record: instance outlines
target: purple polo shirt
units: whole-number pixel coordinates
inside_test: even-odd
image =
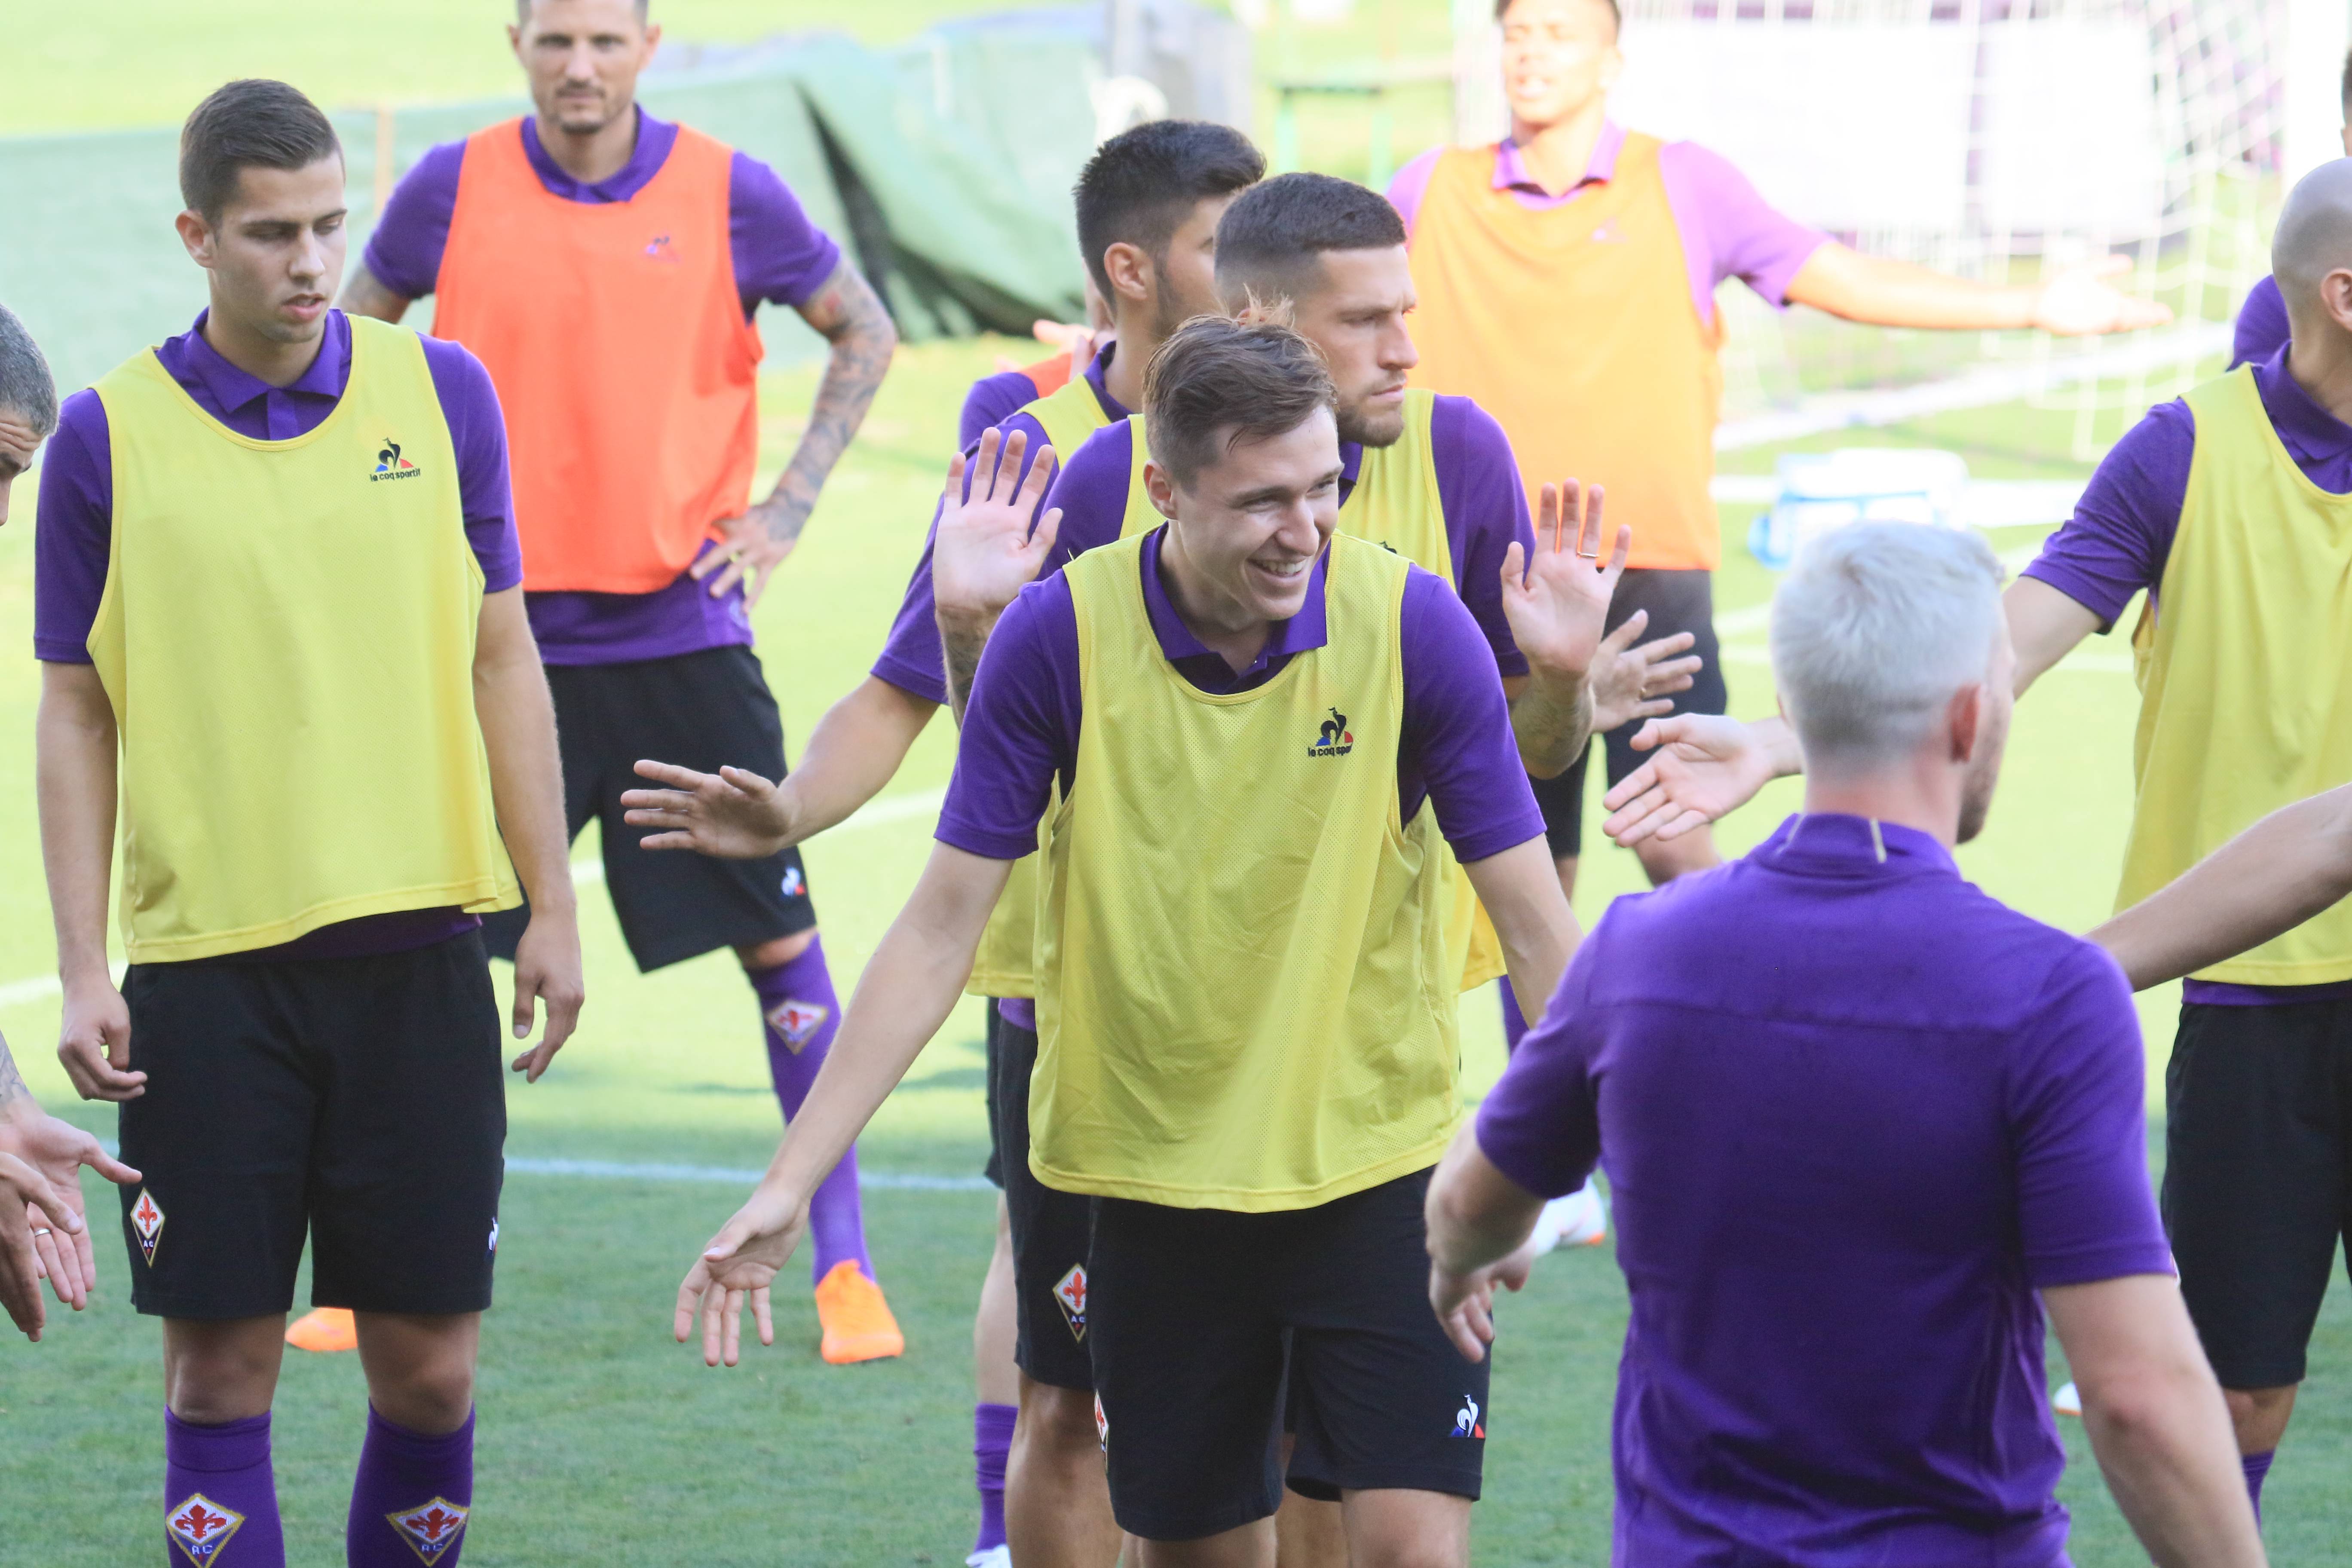
[[[91,664],[87,644],[107,578],[112,537],[113,500],[110,434],[104,405],[92,388],[67,399],[44,463],[36,521],[35,652],[41,661]],[[464,528],[490,594],[510,590],[520,582],[520,556],[509,497],[506,438],[498,397],[485,367],[462,345],[425,337],[419,340],[457,457]],[[330,310],[319,353],[300,377],[285,388],[272,387],[226,361],[201,335],[208,312],[200,313],[192,328],[153,352],[164,369],[205,413],[248,439],[289,440],[315,429],[337,405],[349,379],[352,357],[351,324],[341,310]],[[391,913],[329,925],[283,946],[231,955],[241,960],[362,956],[427,945],[478,925],[478,918],[451,908]]]
[[[740,588],[715,599],[702,584],[685,574],[654,594],[531,593],[526,600],[543,660],[551,665],[604,664],[670,657],[754,640]],[[836,242],[812,224],[796,198],[771,167],[737,151],[730,169],[730,250],[747,320],[763,300],[797,309],[811,300],[842,264]],[[397,185],[364,253],[367,269],[392,292],[414,300],[434,293],[454,210],[466,145],[462,140],[430,148]],[[532,116],[523,119],[521,132],[526,156],[545,190],[563,200],[588,205],[629,201],[658,174],[677,140],[677,125],[638,110],[637,138],[628,163],[604,182],[583,183],[564,172],[545,151]]]
[[[1798,816],[1741,860],[1613,903],[1579,950],[1541,1022],[1522,1042],[1475,1120],[1479,1147],[1507,1177],[1540,1195],[1571,1192],[1599,1160],[1609,1173],[1632,1309],[1613,1415],[1617,1563],[2061,1564],[2069,1518],[2053,1494],[2065,1459],[2048,1409],[2039,1289],[2173,1271],[2147,1173],[2142,1044],[2126,979],[2097,947],[2009,910],[1961,879],[1948,852],[1927,833],[1846,816]]]
[[[932,552],[940,510],[935,506],[932,530],[872,674],[912,695],[943,706],[949,702],[932,584]],[[1026,437],[1020,474],[1024,478],[1048,437],[1035,417],[1017,409],[1034,399],[1034,384],[1020,377],[1033,393],[1005,416],[991,422],[1008,437],[1017,430]],[[1116,342],[1107,342],[1083,374],[1105,417],[1122,423],[1130,412],[1109,395],[1103,378],[1116,351]],[[1001,378],[992,377],[975,384],[965,406],[968,416],[988,383]],[[968,458],[976,453],[979,439],[990,426],[984,424],[963,445]],[[964,491],[968,498],[974,473],[968,466]],[[1003,395],[1001,388],[988,398],[992,404]],[[1071,454],[1056,453],[1057,461],[1066,462]],[[1067,538],[1068,520],[1065,519],[1062,537]]]
[[[1040,395],[1036,384],[1024,369],[994,373],[975,382],[969,390],[959,416],[959,446],[965,450],[972,448],[987,429],[1003,424]]]
[[[2145,588],[2153,603],[2162,579],[2186,496],[2195,441],[2194,419],[2185,401],[2177,399],[2155,407],[2117,442],[2098,468],[2072,517],[2048,541],[2023,575],[2042,581],[2092,611],[2110,631],[2134,595]],[[2306,478],[2330,494],[2352,494],[2352,429],[2318,405],[2288,373],[2282,345],[2252,370],[2265,411],[2282,443]],[[2248,986],[2190,979],[2184,983],[2183,1001],[2202,1005],[2251,1005],[2298,1003],[2352,995],[2352,981],[2308,986]]]
[[[982,655],[936,837],[976,855],[1012,861],[1031,853],[1056,776],[1066,790],[1074,778],[1083,714],[1076,614],[1066,577],[1057,572],[1026,586],[1000,620]],[[1409,822],[1426,799],[1458,859],[1475,862],[1540,836],[1543,826],[1519,758],[1495,662],[1475,622],[1442,579],[1415,568],[1410,574],[1400,608],[1404,711],[1396,762],[1402,817]],[[1277,626],[1252,667],[1236,673],[1186,627],[1170,600],[1159,561],[1164,528],[1148,536],[1140,558],[1146,608],[1162,656],[1195,688],[1216,694],[1250,690],[1275,678],[1294,657],[1328,643],[1323,587],[1329,553],[1318,560],[1303,610]]]
[[[2269,360],[2290,341],[2290,324],[2284,300],[2274,277],[2267,274],[2252,288],[2235,321],[2231,370],[2246,363],[2260,364]]]
[[[1433,411],[1431,438],[1437,487],[1459,595],[1489,643],[1494,665],[1505,678],[1527,674],[1528,663],[1517,647],[1503,606],[1500,573],[1507,548],[1515,540],[1530,554],[1535,542],[1526,496],[1507,437],[1494,418],[1467,397],[1438,395]],[[1124,422],[1096,432],[1063,467],[1045,500],[1046,507],[1062,509],[1057,542],[1045,570],[1052,572],[1083,551],[1118,539],[1123,525],[1132,469],[1133,426]],[[1361,444],[1342,442],[1341,523],[1364,459]]]
[[[1693,142],[1668,142],[1659,147],[1660,173],[1682,245],[1694,304],[1703,322],[1715,321],[1715,288],[1736,276],[1772,305],[1785,306],[1790,281],[1830,236],[1783,216],[1769,205],[1734,164],[1721,155]],[[1508,137],[1498,143],[1493,188],[1509,191],[1521,205],[1539,212],[1571,202],[1591,187],[1611,182],[1625,138],[1625,129],[1612,121],[1604,125],[1581,182],[1555,197],[1527,174],[1517,144]],[[1407,163],[1392,179],[1387,195],[1412,233],[1442,149],[1433,149]]]

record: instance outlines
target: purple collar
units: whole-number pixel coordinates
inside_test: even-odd
[[[1542,195],[1550,194],[1526,171],[1518,144],[1507,136],[1496,144],[1496,155],[1491,187],[1501,192],[1516,190]],[[1611,181],[1626,135],[1623,127],[1613,121],[1605,121],[1578,186]]]
[[[662,168],[676,141],[677,126],[646,113],[641,107],[632,106],[636,118],[635,142],[629,160],[617,173],[602,182],[583,183],[565,172],[548,153],[537,132],[535,116],[524,117],[521,132],[526,157],[546,191],[563,200],[589,204],[626,202],[639,193]]]
[[[1325,590],[1328,548],[1312,567],[1309,592],[1299,613],[1277,625],[1251,667],[1237,673],[1188,628],[1171,602],[1160,564],[1160,550],[1166,534],[1165,525],[1147,535],[1142,550],[1142,578],[1146,610],[1164,657],[1194,686],[1219,695],[1250,689],[1272,679],[1294,655],[1324,647],[1328,640]]]
[[[317,424],[315,419],[302,425],[289,406],[281,409],[280,400],[320,400],[331,405],[339,400],[348,382],[352,357],[352,332],[348,320],[340,310],[329,310],[319,352],[299,379],[283,388],[273,387],[227,361],[203,337],[209,310],[200,312],[188,332],[171,338],[155,352],[163,367],[209,415],[228,422],[256,401],[263,401],[268,416],[257,422],[268,431],[268,439],[289,439]]]
[[[1808,875],[1859,879],[1881,875],[1933,872],[1958,876],[1957,864],[1949,851],[1931,835],[1907,826],[1845,814],[1800,812],[1791,816],[1750,854],[1760,863]]]
[[[1130,416],[1130,412],[1108,393],[1106,379],[1107,372],[1118,349],[1116,338],[1104,342],[1085,368],[1083,377],[1091,388],[1102,412],[1114,423],[1125,420]]]
[[[2352,451],[2352,428],[2315,401],[2294,377],[2285,365],[2290,345],[2284,345],[2265,362],[2253,367],[2254,381],[2267,416],[2288,451],[2304,466]]]

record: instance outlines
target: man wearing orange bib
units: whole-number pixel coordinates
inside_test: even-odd
[[[1636,542],[1611,611],[1611,624],[1646,610],[1652,637],[1689,631],[1705,663],[1677,710],[1721,714],[1727,702],[1712,625],[1711,574],[1721,557],[1718,522],[1708,489],[1721,383],[1716,287],[1735,275],[1775,304],[1803,303],[1853,321],[1899,327],[2102,332],[2161,324],[2168,311],[2119,294],[2103,281],[2121,258],[2057,274],[2038,289],[1990,287],[1860,254],[1770,209],[1737,169],[1708,149],[1628,132],[1607,118],[1607,93],[1622,68],[1617,0],[1497,0],[1511,133],[1495,145],[1432,151],[1402,169],[1388,192],[1411,230],[1419,386],[1474,397],[1503,425],[1528,479],[1569,473],[1606,489],[1613,514],[1633,525]],[[1584,763],[1536,786],[1564,886],[1572,893],[1580,844]],[[1654,882],[1717,863],[1712,840],[1703,833],[1640,850]],[[1637,765],[1630,726],[1605,737],[1612,784]]]
[[[434,333],[470,347],[498,383],[512,448],[527,603],[556,698],[570,832],[601,820],[608,887],[633,956],[644,971],[731,948],[757,994],[774,1086],[786,1119],[794,1114],[828,1047],[839,1012],[797,850],[738,863],[638,854],[617,802],[637,758],[661,756],[715,770],[724,761],[782,776],[782,723],[755,655],[748,613],[805,525],[823,482],[860,423],[887,364],[896,336],[878,300],[770,168],[697,132],[641,112],[633,89],[660,39],[642,0],[522,0],[509,38],[529,76],[536,112],[430,151],[401,181],[344,299],[352,310],[396,321],[416,297],[437,295]],[[814,1284],[825,1360],[842,1363],[899,1354],[904,1344],[866,1257],[853,1155],[820,1196]],[[757,306],[789,305],[834,344],[800,448],[768,500],[748,505],[759,437]],[[490,924],[492,952],[507,951],[511,922]]]

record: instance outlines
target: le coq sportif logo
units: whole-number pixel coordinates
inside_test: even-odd
[[[421,471],[414,462],[403,457],[400,444],[387,437],[377,456],[376,467],[370,476],[371,482],[416,477]]]
[[[1315,742],[1308,748],[1307,752],[1310,758],[1339,757],[1347,755],[1352,749],[1353,737],[1348,727],[1348,718],[1335,708],[1327,709],[1328,718],[1320,724]]]

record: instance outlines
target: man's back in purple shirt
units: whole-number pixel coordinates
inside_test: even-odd
[[[1616,1404],[1617,1563],[1645,1568],[1696,1563],[1918,1564],[1995,1562],[2032,1568],[2063,1562],[2067,1516],[2052,1493],[2065,1460],[2048,1410],[2038,1289],[2172,1271],[2146,1168],[2143,1049],[2126,982],[2099,949],[2008,910],[1961,879],[1948,852],[1928,834],[1854,816],[1796,816],[1743,860],[1614,903],[1578,952],[1541,1024],[1527,1037],[1477,1118],[1479,1147],[1510,1180],[1547,1196],[1573,1190],[1598,1157],[1610,1175],[1632,1310]]]

